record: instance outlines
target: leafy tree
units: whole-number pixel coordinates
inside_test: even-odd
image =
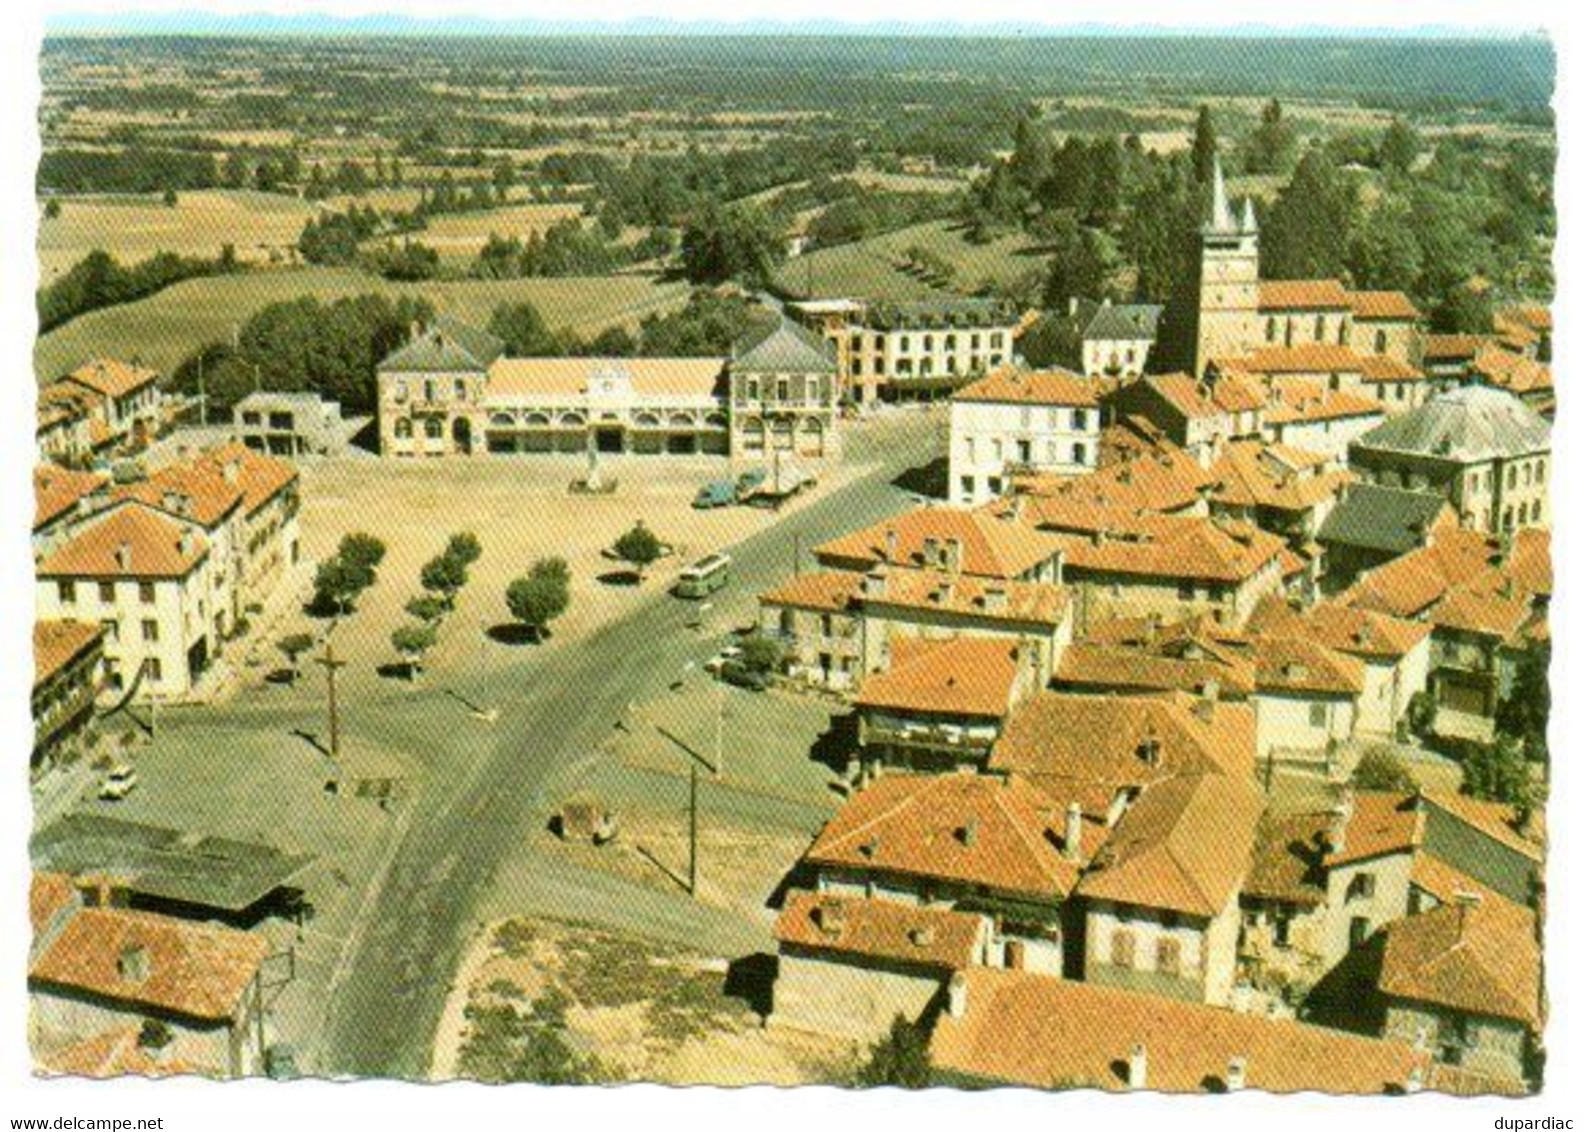
[[[443,552],[430,560],[421,568],[420,581],[424,589],[440,596],[448,609],[454,606],[456,594],[465,586],[467,579],[467,564]]]
[[[870,1047],[867,1058],[860,1066],[856,1075],[857,1084],[863,1087],[877,1087],[890,1086],[909,1089],[922,1089],[931,1085],[931,1068],[928,1039],[922,1026],[909,1021],[899,1014],[886,1035]]]
[[[1323,148],[1310,148],[1300,160],[1292,178],[1267,213],[1262,228],[1262,267],[1271,279],[1336,278],[1344,273],[1346,255],[1357,214],[1356,190]]]
[[[386,552],[386,545],[381,539],[365,532],[350,532],[342,537],[338,545],[337,554],[350,562],[364,566],[371,571],[377,569],[384,559]]]
[[[1509,694],[1501,700],[1496,713],[1495,722],[1498,733],[1513,738],[1521,744],[1525,757],[1533,762],[1545,762],[1549,760],[1547,732],[1551,703],[1549,680],[1550,647],[1548,643],[1532,643],[1519,657]]]
[[[1383,134],[1379,148],[1379,156],[1382,167],[1394,172],[1406,172],[1411,169],[1420,152],[1421,143],[1417,134],[1407,122],[1400,118],[1394,118]]]
[[[314,638],[311,634],[299,632],[284,636],[277,643],[277,648],[285,655],[294,679],[300,674],[299,657],[314,646]]]
[[[414,623],[397,627],[391,634],[391,642],[393,647],[406,663],[410,676],[414,678],[422,671],[423,656],[436,644],[437,635],[434,624]]]
[[[62,213],[62,207],[61,203],[58,199],[52,198],[46,202],[44,210],[44,215],[46,219],[56,219],[60,217]]]
[[[1058,213],[1047,238],[1051,256],[1043,294],[1043,304],[1046,308],[1065,309],[1072,298],[1084,297],[1098,300],[1110,293],[1110,250],[1104,237],[1093,229],[1079,225],[1071,213]]]
[[[751,671],[767,674],[779,671],[784,655],[784,649],[780,642],[774,638],[760,633],[755,633],[744,638],[741,645],[742,651],[742,663]]]
[[[1470,744],[1463,761],[1463,792],[1477,799],[1501,802],[1528,808],[1536,802],[1537,796],[1522,741],[1510,735],[1498,734],[1495,742],[1488,744]]]
[[[1284,120],[1281,103],[1273,98],[1262,110],[1260,123],[1250,136],[1245,157],[1245,167],[1249,173],[1264,174],[1283,172],[1289,167],[1296,144],[1296,134],[1291,125]]]
[[[659,539],[640,519],[636,524],[616,540],[613,549],[618,558],[632,565],[641,578],[648,566],[660,557],[663,548]]]
[[[448,542],[444,553],[459,560],[467,567],[478,561],[483,551],[477,535],[469,531],[463,531],[452,535]]]
[[[174,188],[167,188],[164,192],[162,198],[163,206],[169,209],[174,209],[178,203],[178,196]]]
[[[1423,270],[1423,256],[1412,227],[1411,212],[1407,202],[1393,196],[1382,200],[1362,218],[1347,250],[1347,265],[1356,285],[1362,289],[1416,290]]]
[[[1019,340],[1017,348],[1029,365],[1038,368],[1057,366],[1073,368],[1081,365],[1081,333],[1076,321],[1068,316],[1064,308],[1044,312]]]
[[[503,304],[495,308],[488,325],[489,332],[502,341],[509,355],[524,357],[543,356],[552,352],[557,346],[556,338],[536,306],[527,300],[512,304]]]
[[[1416,789],[1416,781],[1406,764],[1389,748],[1382,746],[1373,746],[1364,752],[1353,773],[1352,783],[1357,789],[1375,791],[1408,792]]]
[[[333,610],[343,616],[347,614],[358,596],[374,582],[374,573],[371,567],[336,554],[320,563],[316,570],[314,581],[314,604],[317,609]]]
[[[537,564],[529,574],[514,580],[508,585],[506,596],[507,605],[512,614],[537,640],[541,638],[549,623],[564,612],[570,601],[567,579],[553,572],[540,570]]]
[[[403,609],[418,621],[431,624],[437,623],[444,618],[447,608],[443,599],[433,594],[422,594],[410,599]]]
[[[1494,308],[1489,292],[1465,284],[1452,287],[1430,312],[1430,323],[1432,331],[1440,333],[1489,334],[1493,329]]]
[[[768,284],[773,266],[779,257],[779,229],[763,209],[749,206],[722,208],[710,205],[684,227],[680,242],[681,267],[686,278],[696,284],[714,285],[735,278],[751,288]]]
[[[1217,135],[1212,115],[1208,105],[1200,105],[1191,146],[1192,167],[1195,179],[1201,184],[1208,184],[1212,178],[1214,161],[1218,146]]]

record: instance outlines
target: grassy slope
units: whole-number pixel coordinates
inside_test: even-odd
[[[536,304],[552,327],[570,327],[586,334],[614,324],[634,325],[645,315],[679,306],[687,297],[685,284],[659,284],[643,276],[411,283],[392,283],[357,271],[328,268],[301,268],[186,281],[141,301],[89,313],[41,337],[35,347],[35,372],[45,381],[94,356],[135,357],[167,373],[202,344],[228,339],[234,327],[266,304],[310,293],[324,300],[365,293],[418,294],[428,298],[438,310],[481,326],[500,302],[528,300]]]
[[[941,295],[940,291],[902,269],[907,249],[915,245],[928,248],[958,268],[952,291],[962,293],[974,292],[987,278],[1009,281],[1032,268],[1043,268],[1043,257],[1032,251],[1027,237],[1007,236],[981,246],[968,243],[953,222],[939,221],[906,228],[852,244],[820,250],[785,264],[776,272],[776,282],[794,295],[838,295],[876,299],[911,299]]]

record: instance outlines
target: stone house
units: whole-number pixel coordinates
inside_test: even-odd
[[[34,623],[32,636],[33,674],[30,704],[34,735],[30,765],[36,772],[61,758],[91,720],[103,669],[103,630],[96,625],[73,620],[41,620]]]

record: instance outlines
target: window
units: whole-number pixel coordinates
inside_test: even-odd
[[[1353,917],[1350,922],[1349,929],[1350,947],[1359,947],[1368,939],[1371,931],[1369,918],[1365,917]]]
[[[76,599],[75,582],[70,580],[59,580],[57,586],[60,604],[74,604]]]
[[[790,399],[790,386],[789,381],[786,377],[777,378],[776,387],[776,396],[777,400],[784,402]]]
[[[159,639],[159,625],[157,620],[151,619],[144,619],[141,623],[141,627],[142,639],[146,642],[157,642]]]
[[[1177,977],[1181,972],[1182,947],[1180,940],[1174,937],[1161,937],[1156,944],[1156,969],[1161,973]]]
[[[1315,317],[1314,330],[1314,337],[1316,341],[1323,341],[1325,334],[1325,318],[1322,314]]]
[[[112,642],[118,641],[119,637],[119,623],[114,619],[105,619],[100,622],[100,627],[107,641]]]
[[[1004,334],[999,331],[990,334],[990,347],[993,349],[999,349],[1003,347],[1004,343]]]
[[[466,391],[465,379],[457,378],[454,383],[454,394],[457,399],[465,399]]]
[[[152,604],[155,602],[156,594],[154,582],[145,581],[141,581],[138,586],[139,598],[140,603],[145,604]]]
[[[1072,459],[1074,464],[1082,465],[1086,465],[1088,461],[1088,456],[1086,444],[1079,443],[1073,445],[1072,452]]]
[[[434,379],[425,379],[424,386],[425,395],[424,400],[427,402],[433,402],[436,398],[436,389]]]
[[[1375,333],[1374,342],[1374,346],[1376,354],[1381,354],[1385,353],[1387,346],[1387,336],[1385,330],[1377,329]]]
[[[899,340],[898,351],[904,353],[910,351],[910,338],[907,336],[902,336]]]
[[[1195,595],[1195,585],[1190,579],[1189,581],[1179,581],[1177,589],[1177,595],[1179,600],[1186,601],[1190,601],[1194,599]]]
[[[1087,411],[1082,409],[1076,409],[1072,411],[1071,417],[1073,430],[1078,431],[1086,430],[1088,426]]]
[[[1291,946],[1291,928],[1292,916],[1290,912],[1285,909],[1280,909],[1273,914],[1273,941],[1276,946],[1282,948],[1287,948]]]
[[[98,583],[98,596],[101,603],[113,603],[116,599],[116,583],[112,581],[102,581]]]
[[[926,333],[923,337],[922,349],[927,352],[933,350],[933,336]]]
[[[964,497],[971,498],[975,495],[976,480],[974,476],[970,475],[964,475],[960,477],[960,492]]]
[[[159,683],[162,679],[162,666],[160,658],[146,658],[145,664],[146,666],[145,670],[146,678],[152,683]]]
[[[398,419],[395,423],[393,431],[396,438],[401,439],[410,439],[412,435],[412,424],[410,419],[404,417]]]
[[[1362,899],[1372,899],[1375,893],[1375,876],[1371,873],[1358,873],[1350,880],[1345,898],[1349,900]]]
[[[1277,321],[1273,318],[1267,320],[1266,331],[1266,341],[1269,343],[1274,343],[1277,336]]]
[[[433,439],[440,439],[443,435],[443,423],[439,418],[431,417],[424,422],[424,429],[426,437]]]
[[[1111,965],[1129,970],[1134,967],[1135,943],[1133,933],[1125,929],[1118,928],[1113,930],[1110,941]]]
[[[1324,728],[1328,725],[1329,719],[1328,704],[1321,702],[1309,704],[1309,723],[1311,727]]]

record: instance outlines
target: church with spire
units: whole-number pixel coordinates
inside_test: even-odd
[[[1259,234],[1251,197],[1244,200],[1241,215],[1236,215],[1229,201],[1219,157],[1214,162],[1210,216],[1200,229],[1201,247],[1194,359],[1195,374],[1202,374],[1210,358],[1241,355],[1259,338]]]

